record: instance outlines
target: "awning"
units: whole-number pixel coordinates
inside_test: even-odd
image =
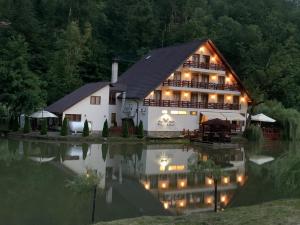
[[[54,114],[50,112],[43,110],[42,111],[38,111],[33,113],[33,114],[30,115],[31,118],[56,118],[58,117]]]
[[[202,115],[206,117],[207,120],[217,119],[226,120],[226,119],[221,113],[213,112],[201,112]]]
[[[227,112],[229,113],[222,113],[222,114],[225,118],[226,119],[232,121],[244,121],[247,119],[239,113]]]
[[[251,116],[251,120],[254,121],[266,122],[270,122],[272,123],[277,121],[261,113],[253,116]]]

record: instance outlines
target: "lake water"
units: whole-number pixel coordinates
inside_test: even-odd
[[[89,224],[91,220],[92,198],[92,191],[80,194],[73,192],[65,186],[67,181],[73,179],[75,174],[87,174],[93,171],[102,177],[100,185],[103,189],[102,193],[96,196],[96,221],[133,217],[144,215],[168,215],[172,214],[197,213],[214,210],[214,189],[213,180],[205,173],[193,174],[189,169],[196,159],[205,161],[210,159],[222,167],[222,175],[218,181],[218,207],[223,208],[254,204],[286,197],[300,197],[299,191],[286,191],[281,186],[285,184],[290,185],[292,179],[295,190],[300,186],[300,174],[298,169],[296,175],[294,169],[300,166],[298,143],[274,142],[268,142],[261,144],[239,144],[228,148],[194,144],[189,145],[175,144],[132,144],[126,143],[104,144],[77,144],[29,141],[21,141],[0,139],[0,224],[13,225],[21,224],[26,225],[43,224],[78,225]],[[276,159],[261,166],[249,161],[253,159],[259,162],[272,158]],[[277,179],[274,170],[287,180]],[[292,168],[282,168],[290,164]]]

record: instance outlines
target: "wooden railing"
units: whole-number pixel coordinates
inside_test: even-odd
[[[238,110],[240,109],[240,105],[238,104],[218,103],[195,102],[187,101],[181,101],[165,100],[145,99],[144,100],[144,106],[149,106],[166,107],[170,107],[189,108],[194,108],[213,109],[233,110]]]
[[[199,88],[205,89],[220,90],[238,91],[238,86],[236,85],[234,85],[221,84],[202,82],[198,82],[183,80],[170,80],[170,79],[163,82],[163,86],[169,86],[180,87]]]
[[[190,60],[188,60],[183,63],[183,67],[201,68],[203,69],[214,70],[218,70],[225,71],[225,67],[221,64],[211,63],[197,62]]]

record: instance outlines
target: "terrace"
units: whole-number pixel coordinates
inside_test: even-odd
[[[239,91],[238,86],[238,85],[219,84],[215,83],[202,82],[198,82],[185,80],[173,80],[169,79],[163,82],[163,86],[183,87],[194,88],[208,89],[215,90],[220,90],[235,91]]]
[[[188,60],[183,63],[183,67],[196,68],[211,70],[221,71],[225,71],[225,66],[221,64],[213,63],[207,63],[190,60]]]
[[[240,104],[220,103],[197,102],[187,101],[183,101],[165,100],[145,99],[144,100],[143,105],[146,106],[165,107],[170,107],[189,108],[208,109],[213,109],[232,110],[240,110],[241,107]]]

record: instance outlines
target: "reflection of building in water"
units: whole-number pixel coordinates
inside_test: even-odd
[[[136,163],[132,160],[124,160],[123,163],[124,172],[130,175],[138,176],[141,183],[144,187],[158,197],[166,209],[179,212],[188,212],[212,210],[214,205],[214,181],[206,173],[200,173],[196,174],[189,171],[189,165],[194,157],[204,160],[211,159],[223,167],[223,175],[218,181],[218,201],[222,207],[228,204],[239,184],[242,185],[245,179],[245,158],[243,149],[234,150],[218,151],[211,150],[206,152],[203,151],[199,152],[192,149],[188,150],[176,149],[151,149],[144,150],[140,159]]]

